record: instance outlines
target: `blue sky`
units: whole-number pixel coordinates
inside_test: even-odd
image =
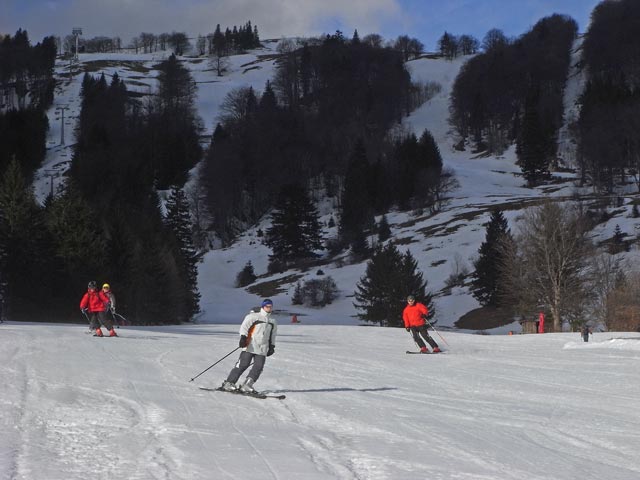
[[[105,36],[120,36],[125,43],[141,32],[160,33],[174,31],[186,31],[190,36],[211,33],[219,22],[222,27],[245,24],[248,19],[258,27],[261,38],[278,38],[284,36],[308,36],[334,32],[339,28],[349,37],[356,28],[361,36],[371,33],[379,33],[386,39],[392,39],[404,33],[423,41],[427,50],[434,50],[437,40],[445,30],[456,35],[469,34],[481,40],[490,28],[500,28],[507,36],[517,36],[525,32],[541,18],[556,13],[566,14],[577,20],[581,33],[587,29],[591,12],[600,0],[329,0],[182,0],[178,3],[174,0],[0,0],[0,32],[13,34],[19,28],[27,29],[33,44],[49,34],[65,36],[76,26],[83,27],[84,37]]]

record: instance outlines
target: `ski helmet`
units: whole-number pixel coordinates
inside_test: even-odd
[[[91,289],[97,289],[97,282],[95,281],[90,281],[88,284],[88,288]]]
[[[415,301],[415,297],[412,295],[408,295],[407,298],[407,302],[411,301]]]
[[[102,286],[102,289],[110,289],[110,285],[108,283],[104,283]]]

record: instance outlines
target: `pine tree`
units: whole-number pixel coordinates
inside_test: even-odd
[[[428,175],[437,179],[441,173],[443,162],[438,145],[430,131],[425,128],[418,142],[418,146],[420,154],[419,161],[420,162],[419,166],[427,171]]]
[[[383,215],[378,225],[378,239],[381,243],[389,239],[391,235],[391,230],[386,215]]]
[[[6,218],[4,209],[2,205],[0,205],[0,311],[1,309],[6,317],[6,310],[2,307],[6,307],[7,289],[7,282],[6,275],[8,263],[8,246],[7,237],[4,231],[4,227],[6,224]],[[2,316],[0,316],[0,320],[4,320]]]
[[[549,166],[549,141],[544,130],[538,108],[538,100],[539,96],[536,89],[532,89],[528,96],[526,101],[521,134],[518,142],[517,149],[518,161],[524,176],[529,185],[537,185],[548,172]]]
[[[174,186],[172,189],[166,204],[167,213],[166,222],[173,233],[177,242],[179,257],[179,268],[186,294],[185,298],[186,318],[191,319],[194,315],[200,311],[199,304],[200,295],[197,285],[197,253],[193,244],[192,232],[188,201],[182,189]]]
[[[416,167],[414,178],[414,186],[415,196],[418,201],[417,206],[432,206],[437,200],[438,195],[437,190],[441,178],[443,161],[437,143],[429,130],[425,129],[419,140],[417,146],[418,154]]]
[[[353,153],[346,174],[342,196],[340,223],[340,235],[345,242],[351,245],[361,237],[362,233],[367,231],[370,225],[374,224],[371,206],[372,200],[369,195],[368,168],[368,163],[363,142],[358,140]]]
[[[474,263],[475,270],[472,275],[473,295],[484,306],[490,305],[496,307],[499,303],[499,271],[503,254],[503,242],[511,240],[513,241],[508,227],[508,223],[501,210],[496,209],[492,211],[491,216],[486,228],[486,233],[485,240],[481,245],[479,249],[479,256]]]
[[[159,188],[168,188],[173,184],[183,184],[187,177],[187,173],[202,156],[198,130],[200,121],[197,115],[195,104],[197,93],[197,88],[189,70],[173,55],[168,59],[160,63],[158,67],[159,72],[158,77],[159,88],[154,107],[157,111],[149,120],[150,135],[155,135],[155,143],[150,161],[153,161],[155,178]]]
[[[613,235],[612,242],[608,251],[612,254],[616,254],[624,251],[628,251],[628,246],[624,240],[625,236],[618,224],[616,224]]]
[[[301,89],[301,93],[304,101],[306,102],[308,97],[311,92],[311,86],[313,73],[311,52],[307,43],[304,43],[301,54],[299,72]]]
[[[426,292],[427,282],[417,268],[417,263],[409,251],[402,255],[392,243],[377,249],[367,265],[365,274],[360,280],[356,286],[354,307],[359,310],[358,317],[366,321],[379,324],[383,326],[403,326],[402,313],[405,306],[405,300],[408,294],[414,295],[430,309],[430,318],[434,315],[432,300],[432,295]]]
[[[440,52],[440,54],[449,60],[451,60],[457,56],[458,48],[458,42],[455,36],[450,34],[445,31],[438,41],[438,49]]]
[[[257,278],[255,274],[253,265],[249,260],[238,274],[236,278],[236,287],[244,287],[254,282]]]
[[[416,173],[419,169],[420,159],[420,151],[416,135],[412,133],[406,137],[397,141],[394,148],[395,150],[394,155],[398,166],[396,174],[398,178],[397,183],[397,187],[395,190],[395,200],[401,210],[406,210],[410,208],[411,200],[414,196],[417,182]]]
[[[104,268],[106,247],[105,236],[96,219],[98,215],[80,195],[77,189],[71,183],[61,196],[51,199],[47,208],[46,223],[49,230],[55,240],[55,254],[60,260],[69,274],[78,275],[93,276]]]
[[[23,319],[35,314],[40,314],[50,306],[51,297],[41,298],[39,302],[33,302],[33,293],[53,286],[50,278],[52,274],[51,263],[50,238],[44,223],[43,211],[36,202],[30,185],[23,175],[18,161],[14,158],[0,177],[0,247],[4,251],[3,262],[0,266],[2,277],[1,281],[6,284],[7,296],[6,301],[11,305],[14,319]]]
[[[322,249],[321,227],[318,218],[318,213],[307,193],[300,185],[286,185],[281,190],[275,205],[271,224],[266,233],[266,245],[272,248],[273,252],[269,259],[285,263],[315,256],[315,250]]]

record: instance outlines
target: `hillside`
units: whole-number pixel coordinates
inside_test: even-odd
[[[448,123],[448,99],[453,81],[465,58],[448,61],[441,59],[422,58],[408,63],[413,80],[438,82],[442,87],[440,93],[406,118],[403,127],[420,135],[425,128],[430,130],[438,143],[445,167],[453,170],[460,185],[452,194],[451,203],[439,213],[431,217],[419,212],[389,212],[388,217],[396,244],[411,251],[429,282],[428,288],[435,294],[438,326],[451,329],[461,316],[479,306],[466,287],[446,288],[446,280],[453,273],[462,269],[469,272],[485,233],[484,225],[493,206],[503,209],[512,229],[523,208],[536,204],[546,197],[569,200],[579,193],[588,199],[591,192],[577,189],[572,173],[556,174],[552,184],[533,189],[524,186],[513,147],[500,157],[475,155],[467,151],[454,151]],[[352,304],[355,285],[364,272],[366,263],[349,264],[347,257],[321,258],[317,266],[306,271],[292,271],[272,276],[266,274],[268,249],[262,245],[257,233],[270,225],[268,215],[227,249],[216,249],[206,253],[199,267],[199,288],[202,295],[202,313],[197,319],[197,323],[234,323],[238,321],[238,306],[243,311],[263,296],[272,296],[281,315],[296,315],[306,324],[359,324]],[[129,90],[144,95],[156,86],[154,66],[162,59],[157,55],[80,54],[80,68],[60,64],[57,71],[62,80],[56,93],[56,105],[68,105],[65,117],[65,146],[60,145],[60,118],[55,107],[49,112],[50,124],[47,159],[36,180],[36,193],[42,201],[53,184],[54,190],[61,177],[51,178],[54,172],[64,170],[73,142],[73,125],[78,113],[80,75],[69,75],[79,70],[113,75],[116,71]],[[198,84],[198,111],[203,121],[203,144],[207,143],[224,96],[236,86],[251,85],[259,92],[274,72],[274,41],[262,49],[232,57],[230,73],[217,78],[207,60],[200,58],[182,58]],[[303,308],[291,305],[290,300],[296,281],[319,277],[319,270],[336,281],[340,296],[333,304],[321,309]],[[629,194],[612,217],[593,232],[593,239],[597,244],[611,237],[616,225],[620,226],[630,244],[635,242],[636,221],[629,216],[634,195]],[[566,92],[566,119],[574,118],[575,100],[580,88],[579,73],[574,66]],[[249,260],[260,278],[246,289],[234,288],[235,276]],[[323,221],[326,225],[334,213],[335,199],[318,199]],[[489,332],[519,331],[519,324],[507,324]],[[625,254],[631,264],[637,256],[637,247]],[[337,235],[335,229],[325,228],[326,238]],[[576,66],[579,45],[577,43],[573,61]]]
[[[446,332],[447,352],[437,355],[405,355],[403,351],[413,348],[409,335],[397,329],[282,325],[275,355],[270,357],[257,387],[287,396],[286,400],[261,400],[199,390],[198,386],[217,387],[236,361],[235,353],[191,383],[193,377],[237,346],[236,325],[197,325],[120,328],[120,338],[97,338],[83,334],[85,326],[12,323],[0,325],[0,383],[4,386],[0,414],[0,480],[220,479],[405,480],[418,478],[515,480],[580,479],[635,480],[640,474],[636,451],[640,448],[637,367],[640,345],[637,335],[596,333],[586,345],[577,334],[488,336]]]

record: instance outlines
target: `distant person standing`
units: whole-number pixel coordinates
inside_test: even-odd
[[[411,332],[414,340],[420,349],[420,353],[429,353],[427,348],[421,337],[422,336],[433,349],[433,353],[437,353],[441,352],[437,344],[429,334],[427,328],[425,319],[428,314],[428,309],[424,304],[417,302],[413,295],[407,296],[407,305],[403,311],[403,319],[405,328],[407,332]]]
[[[103,291],[97,289],[97,283],[94,281],[89,281],[87,291],[83,296],[80,302],[80,310],[88,317],[90,324],[90,329],[95,330],[94,336],[102,337],[103,333],[101,329],[101,325],[105,326],[109,332],[109,336],[118,336],[113,328],[113,322],[108,317],[106,313],[109,303],[109,298],[105,295]]]
[[[581,328],[581,334],[584,342],[588,342],[589,340],[589,335],[591,332],[591,330],[587,324],[583,324]]]
[[[263,370],[267,356],[271,356],[275,350],[275,343],[277,332],[277,322],[272,316],[273,302],[269,299],[264,299],[261,304],[260,312],[250,312],[244,319],[240,327],[240,334],[239,347],[243,348],[238,361],[221,386],[222,390],[231,391],[238,390],[243,393],[256,393],[253,385],[259,378]],[[244,382],[240,387],[236,384],[240,377],[253,361],[253,365]]]

